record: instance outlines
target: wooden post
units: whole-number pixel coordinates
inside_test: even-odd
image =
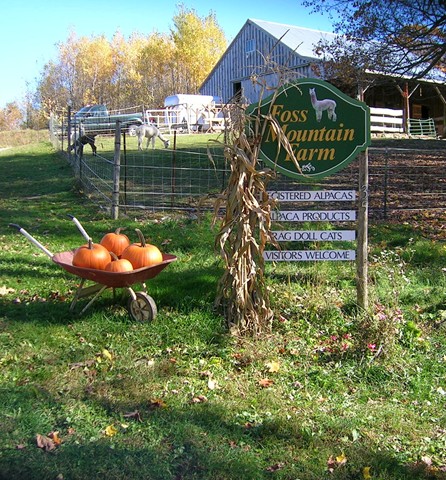
[[[364,153],[360,154],[359,161],[359,195],[358,218],[357,258],[357,303],[363,310],[367,310],[368,306],[368,149]]]
[[[357,257],[357,276],[356,280],[357,290],[357,302],[363,311],[368,310],[368,200],[369,192],[368,169],[368,148],[365,152],[360,154],[359,159],[359,194],[358,217]],[[364,92],[360,86],[359,94],[360,100],[364,102]]]
[[[434,88],[443,104],[443,119],[442,132],[441,137],[443,137],[443,139],[446,135],[446,100],[439,89],[435,84]]]
[[[112,220],[117,220],[119,216],[119,209],[120,169],[120,151],[121,129],[121,123],[118,119],[116,122],[115,135],[114,157],[113,180],[112,204],[111,209]]]
[[[405,112],[405,132],[406,134],[410,134],[410,105],[409,101],[410,97],[408,85],[406,81],[404,88],[404,94],[403,96],[405,104],[404,108]]]
[[[174,133],[173,147],[172,156],[172,164],[171,185],[171,207],[173,207],[175,202],[176,179],[176,151],[177,135],[177,131],[175,128]]]
[[[71,103],[68,104],[67,117],[67,140],[68,156],[69,162],[71,165],[71,133],[72,135],[71,128],[72,130],[71,123]],[[62,132],[62,139],[63,137],[63,130]]]

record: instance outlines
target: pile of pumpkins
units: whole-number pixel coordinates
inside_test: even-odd
[[[163,256],[159,249],[154,245],[147,243],[142,233],[139,229],[135,229],[139,238],[139,243],[131,243],[129,239],[125,234],[121,233],[121,227],[114,232],[108,233],[101,239],[100,243],[93,243],[90,238],[87,244],[83,245],[75,250],[72,262],[74,266],[85,268],[103,270],[118,273],[127,272],[155,265],[163,261]]]

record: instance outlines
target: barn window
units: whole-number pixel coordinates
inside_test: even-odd
[[[250,39],[246,41],[246,47],[245,45],[246,50],[246,53],[251,53],[255,51],[255,41],[254,39]]]

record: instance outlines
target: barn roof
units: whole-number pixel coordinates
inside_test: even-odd
[[[281,39],[281,42],[292,50],[294,50],[301,56],[316,59],[317,57],[314,51],[318,43],[322,40],[330,41],[335,39],[336,35],[332,33],[291,25],[255,19],[250,19],[248,20],[278,40]]]

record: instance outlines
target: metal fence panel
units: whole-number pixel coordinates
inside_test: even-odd
[[[230,173],[221,147],[211,150],[211,160],[206,149],[186,150],[159,149],[139,151],[122,149],[119,205],[126,209],[153,210],[183,210],[212,209],[213,200],[223,189]],[[401,213],[446,210],[446,160],[443,150],[420,150],[380,148],[369,148],[369,214],[371,218],[388,218]],[[88,192],[91,198],[107,209],[111,209],[111,198],[113,187],[113,151],[94,156],[86,148],[82,159],[71,154],[72,164],[84,190]],[[358,189],[358,158],[346,168],[334,175],[320,181],[308,183],[279,175],[269,183],[268,190],[332,189]],[[58,139],[58,145],[68,144]],[[299,207],[312,207],[300,203]]]

